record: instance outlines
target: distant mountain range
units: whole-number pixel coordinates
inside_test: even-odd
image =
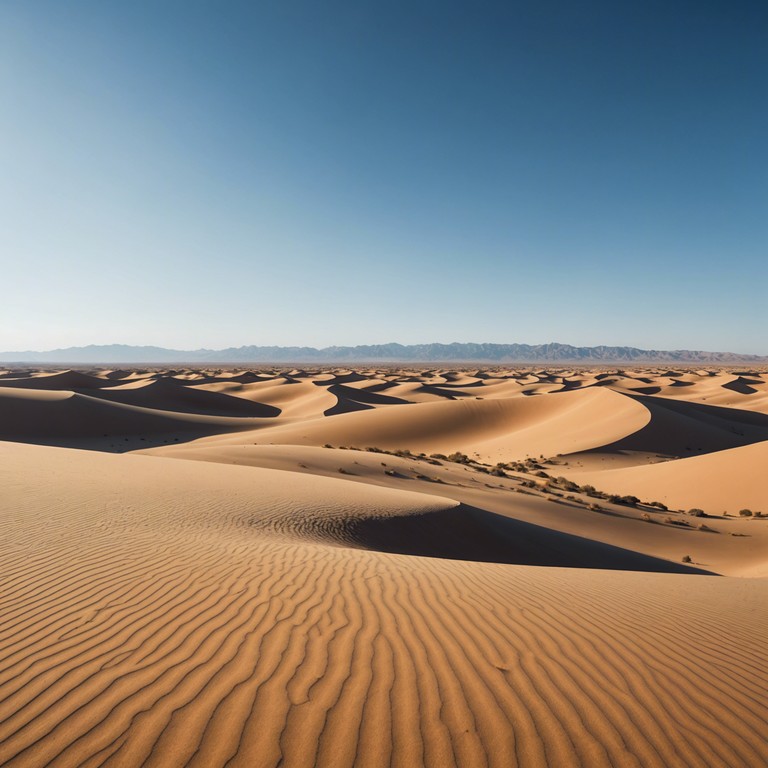
[[[580,347],[556,343],[535,345],[515,344],[467,343],[405,345],[391,343],[378,345],[335,346],[318,349],[311,347],[249,346],[217,350],[177,350],[151,346],[111,345],[94,345],[42,351],[21,351],[0,353],[0,361],[19,363],[101,363],[105,364],[168,363],[355,363],[361,362],[396,363],[454,362],[469,363],[645,363],[747,363],[768,364],[768,356],[688,350],[647,350],[625,346]]]

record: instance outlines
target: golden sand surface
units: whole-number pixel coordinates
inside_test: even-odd
[[[0,765],[33,768],[48,766],[403,766],[635,766],[765,766],[768,762],[768,374],[766,370],[455,368],[269,369],[0,370]]]

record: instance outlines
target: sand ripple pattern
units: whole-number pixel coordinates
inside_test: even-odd
[[[44,766],[437,766],[638,766],[762,766],[768,762],[768,649],[765,644],[766,582],[757,580],[527,567],[398,556],[329,544],[278,519],[321,519],[342,507],[350,514],[398,515],[446,508],[446,501],[390,491],[359,504],[343,480],[312,481],[313,499],[289,473],[148,458],[101,456],[48,448],[16,446],[2,454],[3,522],[0,555],[0,765],[17,768]],[[79,493],[67,494],[75,475]]]

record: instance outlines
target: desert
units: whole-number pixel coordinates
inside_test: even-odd
[[[310,367],[8,367],[0,371],[0,516],[0,763],[4,766],[526,766],[760,766],[768,763],[768,474],[768,370],[763,367],[504,367],[359,365]]]

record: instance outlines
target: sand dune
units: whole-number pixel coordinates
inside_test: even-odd
[[[412,404],[402,408],[367,409],[362,413],[342,413],[331,419],[320,419],[270,428],[253,437],[257,442],[305,445],[325,444],[355,446],[377,445],[386,448],[433,452],[467,451],[489,460],[508,460],[530,456],[584,451],[604,444],[641,428],[649,418],[647,410],[630,399],[607,391],[592,390],[545,397],[469,400]]]
[[[447,765],[758,765],[768,757],[762,735],[767,658],[757,637],[764,627],[764,605],[756,614],[752,582],[699,577],[538,568],[399,556],[340,547],[347,520],[449,512],[441,499],[356,487],[341,480],[294,478],[288,487],[276,471],[202,465],[165,459],[104,456],[32,446],[2,446],[3,485],[14,493],[14,509],[5,529],[13,545],[2,550],[6,631],[0,637],[0,690],[6,714],[0,729],[0,761],[5,765],[302,765],[402,764]],[[48,465],[53,482],[43,487],[36,481],[39,464]]]
[[[768,440],[757,443],[672,462],[665,462],[652,465],[594,472],[572,473],[571,477],[585,483],[591,483],[613,493],[633,493],[648,499],[656,499],[672,507],[699,507],[716,514],[728,511],[735,515],[741,508],[768,511],[768,474],[764,471],[768,464]]]
[[[27,389],[15,390],[0,387],[0,438],[28,442],[54,442],[70,445],[81,445],[86,441],[105,449],[111,445],[120,448],[115,440],[131,436],[165,436],[169,439],[183,439],[243,429],[252,429],[262,423],[262,419],[250,418],[246,419],[230,418],[188,413],[173,413],[160,409],[147,408],[115,402],[108,402],[103,399],[77,393]]]
[[[617,370],[265,369],[254,370],[10,371],[0,381],[0,666],[0,765],[21,768],[52,766],[499,766],[758,767],[768,763],[768,648],[768,519],[719,514],[740,505],[768,511],[768,491],[760,473],[768,458],[768,377],[763,371]],[[697,506],[714,516],[701,519],[675,511]],[[453,460],[417,455],[458,451]]]
[[[268,418],[280,415],[280,409],[268,404],[257,402],[239,397],[232,397],[225,393],[203,390],[196,386],[184,386],[178,383],[169,383],[169,379],[162,379],[127,388],[117,387],[99,391],[93,395],[114,402],[159,410],[219,416],[235,416]]]

